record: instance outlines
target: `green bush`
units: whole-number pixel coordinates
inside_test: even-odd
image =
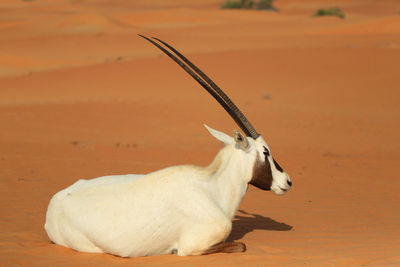
[[[260,0],[256,3],[252,0],[236,0],[238,1],[231,0],[227,0],[226,2],[222,4],[221,8],[226,9],[252,9],[254,8],[260,10],[272,10],[276,11],[277,10],[272,4],[274,0]]]
[[[329,16],[336,16],[343,19],[345,18],[345,14],[338,8],[328,8],[326,9],[318,9],[316,13],[312,16],[314,17]]]
[[[240,9],[241,7],[241,3],[239,2],[227,0],[221,7],[223,9]]]
[[[254,2],[251,0],[245,0],[235,1],[227,0],[221,7],[221,8],[226,9],[249,9],[253,7]]]
[[[273,0],[261,0],[257,3],[256,7],[257,9],[262,10],[276,10],[276,9],[272,4]]]

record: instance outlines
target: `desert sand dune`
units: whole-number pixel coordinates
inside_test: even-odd
[[[400,57],[400,1],[324,0],[275,0],[279,12],[218,9],[222,1],[157,1],[34,0],[30,1],[0,1],[0,126],[0,266],[7,266],[277,266],[400,266],[400,181],[398,177],[400,100],[399,81]],[[138,33],[161,38],[178,48],[216,81],[232,98],[267,141],[274,155],[294,181],[292,191],[282,197],[250,187],[235,219],[230,239],[246,243],[248,251],[238,254],[217,254],[195,257],[160,256],[126,259],[109,255],[81,253],[51,244],[43,228],[47,206],[52,195],[81,178],[91,178],[109,174],[144,173],[168,166],[188,163],[206,166],[221,146],[202,128],[204,123],[230,134],[237,127],[216,103],[188,76],[160,52],[139,37]],[[334,17],[311,18],[317,8],[339,6],[346,15],[345,19]]]

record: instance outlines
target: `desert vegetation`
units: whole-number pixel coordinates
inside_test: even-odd
[[[336,16],[342,19],[346,18],[345,17],[345,14],[338,8],[336,7],[332,7],[334,8],[322,8],[317,10],[313,17],[330,16]]]
[[[244,0],[234,1],[228,0],[222,4],[221,8],[224,9],[248,9],[267,10],[271,10],[275,11],[277,10],[273,5],[273,0],[261,0],[257,1],[249,0]]]

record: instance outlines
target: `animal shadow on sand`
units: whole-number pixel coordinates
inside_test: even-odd
[[[268,217],[264,217],[264,216],[252,213],[247,212],[239,209],[239,212],[247,216],[236,215],[233,220],[232,231],[230,235],[227,239],[228,243],[243,238],[246,234],[255,230],[260,230],[281,231],[290,231],[293,227],[289,225],[284,223],[278,222]]]

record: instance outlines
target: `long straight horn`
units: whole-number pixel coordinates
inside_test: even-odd
[[[195,65],[185,57],[181,53],[165,42],[157,38],[152,38],[163,44],[184,61],[188,65],[186,65],[180,60],[159,44],[149,38],[139,34],[139,36],[147,40],[157,47],[173,60],[180,66],[190,75],[205,89],[219,102],[244,132],[246,135],[256,139],[260,136],[252,126],[243,114],[226,94],[205,74]]]

